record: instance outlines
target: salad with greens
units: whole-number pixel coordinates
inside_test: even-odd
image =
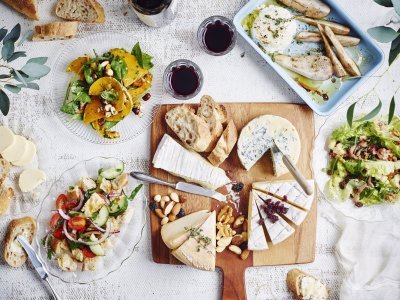
[[[359,122],[354,122],[351,127],[347,124],[340,127],[333,131],[329,140],[329,152],[330,160],[326,170],[330,178],[325,187],[325,193],[329,198],[343,201],[351,198],[357,207],[366,206],[384,203],[392,203],[400,201],[400,119],[394,116],[389,125],[386,118],[378,118],[374,120]]]

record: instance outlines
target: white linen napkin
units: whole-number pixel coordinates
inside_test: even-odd
[[[400,299],[400,225],[398,221],[390,220],[383,222],[375,222],[359,221],[345,216],[328,204],[322,215],[331,222],[340,228],[341,234],[336,246],[336,255],[339,262],[345,271],[345,275],[340,292],[340,300],[391,300]]]

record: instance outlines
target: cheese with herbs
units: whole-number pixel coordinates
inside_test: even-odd
[[[257,251],[264,250],[268,249],[268,247],[266,239],[261,221],[260,215],[255,201],[251,191],[249,199],[249,206],[248,213],[249,211],[248,220],[248,249]]]
[[[174,175],[182,178],[189,182],[196,183],[206,188],[214,190],[229,183],[231,180],[226,175],[224,170],[214,166],[199,154],[185,148],[170,136],[165,133],[158,146],[152,162],[155,168],[160,168]]]

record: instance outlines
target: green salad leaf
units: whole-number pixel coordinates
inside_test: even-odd
[[[143,184],[139,184],[132,192],[130,196],[128,198],[129,201],[135,200],[134,199],[140,190],[143,186]]]
[[[118,95],[117,91],[113,90],[104,90],[100,95],[101,98],[107,101],[116,101],[118,99]]]
[[[114,73],[114,77],[119,81],[121,81],[123,77],[127,74],[128,70],[127,64],[126,64],[125,60],[117,56],[116,58],[115,56],[111,62],[111,67]]]
[[[132,49],[131,54],[135,56],[137,59],[140,66],[145,69],[151,69],[154,65],[152,62],[153,56],[150,55],[144,52],[142,52],[139,42],[137,42]]]

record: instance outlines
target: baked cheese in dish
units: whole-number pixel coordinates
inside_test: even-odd
[[[280,181],[272,181],[256,182],[252,184],[252,188],[269,193],[271,193],[281,197],[287,197],[287,203],[289,203],[305,210],[310,210],[312,206],[314,199],[314,193],[311,195],[307,195],[302,189],[298,183],[294,180],[284,180]],[[315,184],[313,179],[307,180],[308,184],[314,189]]]
[[[263,50],[268,53],[272,53],[285,50],[292,42],[297,28],[296,22],[293,15],[288,9],[274,5],[269,5],[261,10],[255,20],[251,29],[251,35],[255,42],[260,45]]]
[[[301,144],[299,135],[293,124],[286,119],[275,115],[263,115],[252,120],[243,128],[240,134],[237,145],[239,159],[247,171],[272,147],[273,141],[277,144],[281,151],[289,157],[293,163],[297,163],[301,150]],[[271,153],[275,176],[281,176],[289,171],[283,163],[281,153]]]
[[[253,192],[250,192],[249,202],[249,206],[248,213],[249,211],[248,220],[248,250],[264,250],[268,249],[268,247],[261,220],[257,205],[253,196]]]
[[[199,154],[185,148],[170,136],[165,133],[158,146],[153,159],[153,166],[156,168],[160,168],[174,175],[182,178],[189,182],[192,182],[200,185],[206,188],[214,190],[231,182],[231,181],[226,175],[224,170],[214,166]]]

